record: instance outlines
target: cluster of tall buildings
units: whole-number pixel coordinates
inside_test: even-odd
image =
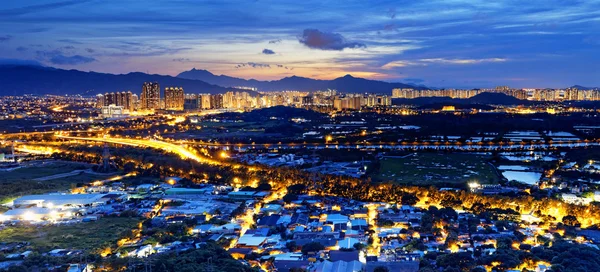
[[[374,107],[391,106],[392,104],[391,97],[386,95],[379,95],[371,94],[367,95],[357,94],[349,94],[342,96],[333,96],[333,108],[338,111],[341,110],[352,109],[357,110],[363,107]]]
[[[172,110],[179,111],[184,110],[184,92],[183,88],[173,87],[169,87],[171,88],[165,88],[164,93],[164,102],[165,106],[164,109],[168,110]]]
[[[130,91],[125,92],[116,92],[101,94],[97,94],[97,103],[98,107],[106,107],[111,105],[118,106],[123,108],[123,110],[132,111],[136,108],[136,105],[138,101],[138,96]]]
[[[392,98],[408,98],[408,99],[424,97],[447,97],[465,99],[485,92],[502,93],[522,100],[543,101],[576,101],[596,101],[600,100],[600,90],[595,89],[589,90],[580,90],[576,88],[558,89],[512,89],[506,86],[500,86],[493,89],[453,89],[431,90],[417,90],[410,88],[398,88],[392,90]]]

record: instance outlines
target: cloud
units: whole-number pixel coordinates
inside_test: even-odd
[[[400,60],[396,61],[388,62],[380,68],[387,69],[391,69],[400,67],[415,66],[425,66],[426,64],[411,61],[407,61]]]
[[[112,51],[109,55],[117,57],[144,57],[157,56],[170,55],[178,53],[182,51],[192,49],[192,47],[179,47],[169,46],[151,43],[133,42],[126,41],[122,41],[115,44],[108,45],[104,47]]]
[[[62,52],[58,50],[54,50],[50,51],[36,51],[36,54],[39,59],[49,62],[56,65],[76,65],[88,63],[93,62],[98,60],[91,57],[89,57],[78,55],[67,56]]]
[[[24,52],[28,50],[28,48],[23,46],[20,46],[16,48],[16,51],[20,52]]]
[[[396,31],[398,30],[398,26],[397,28],[396,24],[390,23],[392,24],[387,24],[384,26],[384,30],[387,31]]]
[[[329,50],[335,50],[340,51],[346,48],[364,48],[367,46],[365,44],[356,42],[348,42],[341,34],[337,33],[326,32],[322,32],[316,29],[305,29],[302,36],[299,38],[299,42],[310,48],[314,49]]]
[[[423,79],[417,78],[404,78],[403,81],[406,82],[416,84],[422,83],[426,80]]]
[[[249,67],[254,68],[271,68],[271,65],[262,63],[250,62],[246,62],[248,63],[242,63],[235,66],[235,68]]]
[[[472,59],[454,59],[436,58],[432,58],[430,59],[422,59],[419,61],[424,62],[432,63],[453,64],[475,64],[487,62],[504,62],[507,60],[503,58],[494,58]]]
[[[177,59],[173,59],[172,61],[177,62],[183,62],[181,63],[185,62],[189,62],[192,61],[188,58],[175,58]]]
[[[277,40],[271,40],[267,42],[270,44],[275,44],[280,43],[283,41],[280,39],[275,39]]]
[[[16,16],[23,15],[31,13],[40,12],[55,9],[82,3],[88,2],[91,0],[73,0],[71,1],[65,1],[53,3],[34,5],[4,10],[0,10],[0,16]]]
[[[73,50],[76,48],[74,46],[70,45],[68,46],[63,47],[64,49],[69,50]]]
[[[410,60],[401,60],[389,62],[382,66],[381,68],[386,69],[390,69],[402,67],[413,66],[427,66],[430,64],[438,64],[461,65],[488,63],[504,62],[508,60],[504,58],[493,58],[471,59],[456,59],[434,58],[424,58],[426,59]]]
[[[272,55],[276,53],[272,50],[270,49],[265,49],[267,48],[263,49],[262,54],[271,55]]]
[[[3,35],[5,36],[0,36],[0,42],[4,42],[8,41],[12,39],[12,36],[10,35]]]
[[[390,18],[390,19],[394,19],[395,18],[397,13],[396,14],[396,9],[394,8],[389,8],[387,14]]]
[[[89,53],[94,53],[95,51],[95,50],[90,48],[86,48],[85,51]]]
[[[57,41],[60,42],[74,44],[82,44],[84,43],[75,40],[69,39],[61,39]]]

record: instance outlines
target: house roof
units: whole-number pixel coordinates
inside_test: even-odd
[[[302,213],[295,213],[291,218],[290,224],[298,224],[305,225],[307,224],[309,219],[307,214]]]
[[[269,215],[271,216],[266,216],[260,219],[259,218],[258,225],[271,226],[276,226],[278,221],[280,217],[280,215]]]
[[[369,272],[373,272],[377,267],[382,266],[387,267],[389,271],[400,272],[417,272],[419,269],[419,262],[417,261],[403,261],[401,262],[367,262],[366,267],[366,271]]]
[[[329,260],[334,262],[337,261],[344,261],[348,262],[353,261],[358,261],[359,257],[359,252],[357,251],[345,251],[333,250],[329,252]]]
[[[355,243],[359,243],[361,242],[357,239],[353,238],[346,238],[338,242],[339,249],[340,248],[353,248]]]
[[[239,238],[236,245],[241,246],[248,246],[257,247],[264,243],[265,242],[267,238],[266,237],[247,235],[243,235],[243,236]]]
[[[323,262],[319,263],[315,266],[315,272],[359,272],[363,271],[363,264],[358,261],[353,261],[349,262],[341,261],[332,262],[328,261]]]
[[[275,260],[273,264],[278,272],[288,272],[293,268],[304,268],[308,267],[309,263],[309,261],[301,260],[296,261],[294,260]]]

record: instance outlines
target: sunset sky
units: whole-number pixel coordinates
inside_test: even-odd
[[[3,0],[0,6],[0,62],[33,61],[52,67],[114,73],[126,73],[134,71],[173,75],[192,68],[206,69],[216,74],[271,80],[293,75],[316,78],[329,79],[345,75],[439,87],[490,87],[501,85],[516,87],[567,87],[571,85],[600,86],[600,1],[464,1],[460,0],[442,1],[263,1],[194,1],[190,0],[116,1],[95,0],[81,1],[27,1]]]

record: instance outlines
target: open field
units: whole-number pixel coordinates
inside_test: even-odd
[[[495,173],[493,168],[485,161],[489,158],[483,155],[465,154],[458,153],[452,154],[421,153],[419,154],[412,154],[400,157],[388,158],[381,159],[379,165],[379,170],[372,174],[372,178],[377,181],[393,181],[404,184],[413,185],[438,185],[442,186],[451,185],[463,185],[468,182],[475,181],[486,184],[493,184],[498,182],[498,178]]]
[[[7,242],[29,242],[33,248],[44,250],[48,250],[60,248],[65,249],[93,250],[103,248],[116,242],[120,237],[123,232],[136,228],[136,225],[140,222],[140,218],[122,217],[106,217],[94,222],[83,222],[74,224],[64,225],[28,226],[11,226],[0,230],[0,241]]]
[[[63,178],[41,181],[36,181],[35,179],[47,177],[64,173],[68,173],[75,170],[82,170],[87,168],[84,165],[65,162],[51,162],[35,166],[30,166],[10,171],[0,173],[0,186],[3,190],[0,190],[0,203],[4,203],[11,200],[12,198],[27,194],[37,194],[60,190],[65,190],[78,183],[85,183],[105,178],[102,176],[83,173]]]

